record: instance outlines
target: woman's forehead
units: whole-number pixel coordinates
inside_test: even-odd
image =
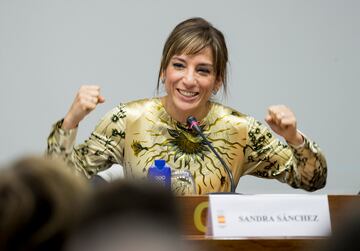
[[[210,47],[207,47],[203,49],[196,53],[192,53],[192,54],[184,52],[172,55],[172,59],[189,60],[197,59],[199,60],[206,61],[207,64],[212,64],[213,62],[213,55],[212,51]]]

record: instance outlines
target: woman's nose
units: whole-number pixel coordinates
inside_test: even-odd
[[[196,80],[195,72],[193,70],[189,69],[190,70],[186,71],[184,78],[184,83],[186,84],[191,85],[195,84]]]

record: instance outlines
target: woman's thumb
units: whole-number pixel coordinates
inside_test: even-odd
[[[104,103],[105,102],[105,98],[104,97],[100,95],[99,97],[98,95],[98,103]]]

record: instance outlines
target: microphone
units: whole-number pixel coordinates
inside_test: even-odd
[[[189,128],[194,130],[197,134],[201,136],[204,142],[216,156],[219,160],[227,173],[231,183],[231,193],[235,193],[235,184],[233,176],[230,169],[225,162],[217,152],[212,145],[207,139],[203,133],[198,121],[197,121],[195,117],[191,116],[190,115],[187,119],[187,123]]]

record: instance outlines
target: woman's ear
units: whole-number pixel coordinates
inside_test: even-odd
[[[223,83],[221,78],[219,77],[218,77],[215,83],[214,87],[213,92],[216,93],[219,91],[222,86]]]
[[[163,71],[160,76],[160,80],[163,85],[165,82],[166,77],[165,72],[166,71]]]

